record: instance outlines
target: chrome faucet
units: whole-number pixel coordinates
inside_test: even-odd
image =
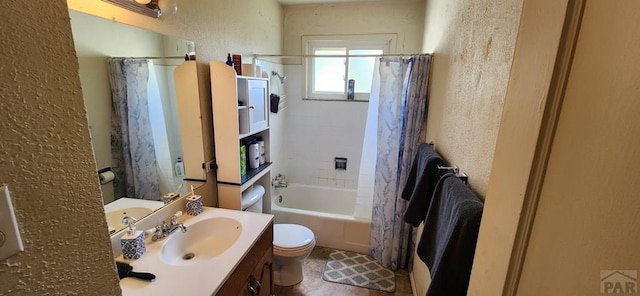
[[[165,238],[180,228],[182,232],[187,232],[187,227],[181,223],[177,223],[177,218],[181,216],[182,212],[178,210],[170,219],[169,225],[164,221],[159,225],[146,231],[146,235],[152,235],[152,241],[156,241],[161,240]]]
[[[287,188],[288,184],[288,183],[285,176],[281,174],[279,174],[273,179],[272,184],[274,187],[275,188]]]

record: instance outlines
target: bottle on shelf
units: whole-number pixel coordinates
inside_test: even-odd
[[[176,177],[184,177],[185,173],[185,171],[184,164],[181,157],[177,157],[177,160],[174,167]]]
[[[243,143],[241,143],[240,150],[240,171],[241,177],[245,176],[246,174],[247,164],[246,149],[246,145]]]
[[[260,163],[260,151],[258,142],[256,138],[253,138],[250,145],[248,145],[249,154],[249,158],[248,160],[250,169],[255,169],[259,167]]]
[[[229,66],[233,67],[233,62],[232,57],[230,53],[228,53],[226,64]]]
[[[265,163],[266,162],[265,151],[265,143],[262,137],[257,137],[257,140],[259,148],[259,155],[260,153],[259,160],[259,164],[261,165]]]

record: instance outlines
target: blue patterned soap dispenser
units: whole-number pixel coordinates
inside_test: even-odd
[[[203,203],[202,196],[200,195],[195,195],[194,191],[194,187],[195,186],[191,185],[191,194],[190,196],[186,198],[186,211],[188,215],[195,216],[199,215],[203,210]]]
[[[124,259],[138,259],[146,252],[145,239],[145,235],[144,231],[136,231],[134,224],[137,220],[132,217],[124,217],[123,220],[123,224],[127,225],[128,229],[126,234],[121,237],[121,246]]]

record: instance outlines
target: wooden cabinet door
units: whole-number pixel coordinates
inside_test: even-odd
[[[250,295],[255,296],[268,296],[272,294],[273,288],[272,277],[273,273],[272,268],[272,256],[273,252],[272,248],[269,248],[255,267],[250,276],[249,282],[250,290]]]

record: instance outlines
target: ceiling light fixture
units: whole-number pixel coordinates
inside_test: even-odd
[[[163,14],[158,4],[159,0],[102,0],[104,1],[141,14],[154,18],[158,18]]]

